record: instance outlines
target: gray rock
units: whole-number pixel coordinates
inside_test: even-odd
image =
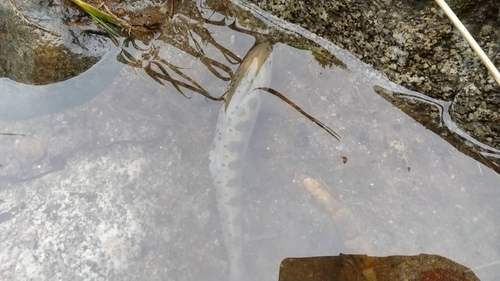
[[[106,38],[97,34],[97,30],[92,22],[82,23],[73,9],[69,7],[60,0],[52,1],[7,0],[0,3],[0,34],[2,42],[0,46],[0,77],[7,77],[15,81],[27,84],[42,85],[66,80],[83,72],[93,65],[109,48],[109,44]]]

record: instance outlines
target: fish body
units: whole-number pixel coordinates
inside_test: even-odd
[[[224,240],[224,244],[228,254],[231,281],[240,281],[245,279],[246,272],[242,257],[243,251],[241,210],[242,184],[242,167],[248,146],[263,98],[262,91],[255,89],[261,87],[268,87],[271,79],[272,57],[272,45],[268,42],[254,44],[235,73],[225,96],[225,104],[220,111],[217,123],[213,149],[209,155],[210,164],[209,169],[214,181],[216,192],[216,198]]]

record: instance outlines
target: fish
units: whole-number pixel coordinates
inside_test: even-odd
[[[243,235],[241,214],[242,210],[242,183],[243,165],[251,136],[255,125],[263,98],[263,92],[257,88],[269,87],[271,81],[273,45],[267,41],[259,42],[258,39],[245,56],[233,77],[224,96],[225,103],[220,110],[217,122],[213,148],[209,154],[209,170],[214,180],[216,198],[220,224],[223,235],[224,245],[227,252],[230,281],[242,281],[248,277],[243,260]]]

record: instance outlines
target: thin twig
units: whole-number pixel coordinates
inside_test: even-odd
[[[293,102],[282,94],[275,90],[271,88],[265,87],[260,87],[255,89],[256,90],[263,90],[268,92],[274,95],[284,101],[289,105],[291,106],[300,113],[321,128],[340,142],[340,135],[323,123],[306,112]]]
[[[437,3],[450,19],[462,35],[479,57],[491,74],[497,83],[500,85],[500,74],[494,65],[474,39],[463,24],[461,22],[454,13],[444,0],[436,0]]]
[[[476,272],[479,270],[481,270],[488,267],[494,266],[500,264],[500,260],[499,260],[492,262],[478,266],[471,269],[471,271]]]

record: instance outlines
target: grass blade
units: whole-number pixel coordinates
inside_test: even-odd
[[[91,5],[80,0],[72,0],[72,1],[90,15],[97,21],[101,24],[105,23],[103,22],[105,21],[115,25],[119,27],[123,27],[120,23],[107,13],[104,12],[98,9]]]

